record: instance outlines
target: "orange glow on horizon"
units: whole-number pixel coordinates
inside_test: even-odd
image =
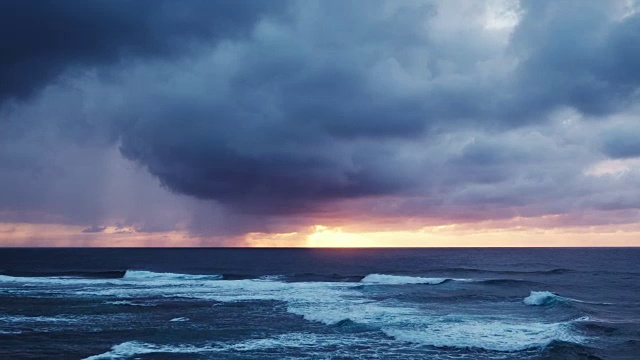
[[[417,229],[375,230],[362,225],[332,227],[318,224],[287,233],[266,233],[254,232],[235,237],[209,237],[190,234],[186,231],[176,231],[152,233],[138,232],[132,228],[122,229],[108,228],[98,233],[84,233],[85,226],[50,224],[0,223],[0,246],[11,247],[193,247],[206,246],[239,247],[285,247],[340,248],[403,247],[604,247],[640,246],[640,223],[613,225],[550,227],[537,226],[540,222],[557,221],[556,215],[532,219],[515,219],[464,224],[454,224],[424,227]]]
[[[613,247],[640,246],[640,224],[558,228],[548,229],[523,227],[501,228],[476,228],[477,224],[465,225],[452,224],[450,225],[426,227],[418,230],[413,230],[349,232],[340,227],[331,228],[321,225],[313,225],[307,233],[271,234],[252,233],[251,238],[245,238],[246,245],[257,247],[273,247],[284,246],[318,248],[359,248],[392,247]],[[288,239],[286,243],[278,242],[282,235]]]

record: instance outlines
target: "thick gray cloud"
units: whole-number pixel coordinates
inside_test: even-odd
[[[640,80],[640,71],[636,65],[640,60],[640,13],[623,14],[620,8],[621,3],[594,1],[531,1],[523,3],[525,15],[513,35],[511,45],[515,52],[525,55],[516,72],[514,111],[530,113],[536,116],[554,106],[571,106],[584,113],[592,115],[607,115],[637,100],[637,91]]]
[[[20,98],[29,95],[74,66],[98,66],[130,61],[139,57],[176,56],[189,51],[189,45],[198,41],[206,42],[237,37],[247,32],[253,23],[266,13],[283,5],[283,1],[255,2],[240,2],[229,0],[206,1],[202,0],[175,1],[155,0],[128,1],[124,0],[97,0],[93,1],[73,0],[58,1],[50,0],[25,0],[21,1],[4,1],[0,3],[0,46],[2,50],[0,61],[0,99],[8,97]]]
[[[0,96],[15,97],[38,93],[34,98],[2,108],[0,160],[3,210],[53,215],[97,229],[109,218],[150,231],[167,230],[179,223],[199,233],[225,233],[278,230],[283,222],[299,223],[296,217],[320,216],[340,206],[368,216],[466,220],[571,213],[594,210],[640,208],[638,197],[628,197],[640,179],[635,168],[619,175],[589,172],[592,167],[610,158],[640,157],[637,133],[638,114],[640,14],[624,2],[542,1],[537,2],[403,1],[211,2],[97,2],[47,2],[51,15],[37,31],[29,31],[44,9],[29,9],[30,1],[6,5],[21,12],[24,22],[0,25],[17,29],[23,40],[2,39],[11,50],[0,75],[10,80],[0,85]],[[144,182],[154,184],[138,201],[110,201],[114,193],[143,187]],[[114,170],[104,164],[114,156],[113,148],[140,167],[135,171]],[[110,186],[118,176],[135,178],[134,185]],[[97,24],[89,33],[74,32],[88,22]],[[24,180],[41,173],[34,184]]]

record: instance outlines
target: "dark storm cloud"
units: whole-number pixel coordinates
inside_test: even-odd
[[[191,41],[211,41],[223,38],[232,38],[244,34],[259,17],[271,9],[282,6],[282,1],[255,2],[226,0],[209,1],[203,0],[176,1],[154,0],[96,0],[92,1],[76,0],[19,0],[0,2],[0,100],[9,97],[21,98],[28,95],[73,66],[99,66],[140,57],[165,56],[188,52]]]
[[[228,137],[232,130],[219,128],[212,124],[198,126],[194,129],[169,127],[159,130],[154,122],[155,131],[149,128],[131,130],[122,136],[120,148],[125,157],[142,163],[168,187],[177,192],[203,198],[219,200],[233,206],[239,206],[245,211],[274,212],[292,212],[304,210],[318,201],[388,193],[402,188],[408,180],[400,177],[393,155],[386,150],[371,145],[355,150],[336,141],[334,149],[325,148],[327,143],[318,145],[319,139],[313,137],[302,139],[287,139],[285,134],[268,134],[274,137],[265,140],[259,130],[250,130],[240,131],[231,138],[214,140],[221,131],[227,130]],[[260,141],[269,140],[280,142],[261,148]],[[169,121],[156,118],[155,121]],[[135,137],[143,133],[144,137]],[[388,170],[396,173],[387,174]]]
[[[216,199],[249,211],[294,212],[324,200],[399,193],[430,180],[429,169],[414,168],[387,146],[396,139],[410,140],[465,128],[509,128],[523,124],[544,123],[547,115],[560,107],[573,107],[588,115],[604,115],[622,109],[640,80],[633,77],[636,71],[608,58],[607,48],[615,59],[624,54],[635,56],[634,28],[638,15],[614,22],[608,3],[587,3],[574,15],[575,2],[547,2],[527,8],[512,38],[508,50],[521,57],[509,79],[480,78],[476,65],[494,56],[490,40],[484,49],[471,47],[472,40],[459,39],[458,50],[438,40],[427,25],[439,14],[430,4],[421,7],[397,6],[388,11],[380,2],[339,4],[326,1],[297,11],[298,19],[270,22],[229,47],[216,47],[208,56],[231,58],[228,73],[211,72],[204,66],[191,68],[208,80],[192,84],[208,94],[173,99],[181,90],[172,89],[160,94],[156,110],[124,120],[120,138],[122,154],[144,165],[172,190],[202,198]],[[477,141],[463,148],[461,171],[472,172],[464,178],[468,182],[493,183],[508,180],[509,168],[534,156],[514,144],[511,149],[489,141]],[[335,27],[317,27],[312,24],[328,21]],[[618,76],[629,71],[631,78]]]
[[[223,63],[196,63],[187,71],[199,73],[202,78],[170,89],[160,89],[152,84],[155,99],[138,97],[144,108],[155,107],[152,111],[135,112],[117,124],[122,154],[144,165],[172,190],[202,198],[216,199],[246,211],[274,212],[292,212],[307,208],[319,201],[382,194],[399,191],[414,179],[401,177],[406,167],[384,143],[388,139],[419,136],[427,121],[422,97],[412,95],[404,96],[378,88],[370,76],[371,68],[386,48],[377,48],[380,41],[392,43],[418,31],[415,13],[403,10],[377,20],[364,17],[356,10],[344,12],[338,2],[320,2],[316,8],[298,10],[336,25],[337,29],[315,21],[309,28],[294,29],[310,25],[304,23],[274,22],[258,27],[249,39],[207,51],[203,58],[228,59]],[[374,15],[382,15],[381,2],[373,2],[368,6],[347,5],[367,9]],[[418,8],[424,19],[433,15],[431,6]],[[194,87],[200,89],[199,93],[191,93]],[[397,29],[385,34],[385,28]]]
[[[607,186],[625,191],[633,187],[635,173],[623,179],[585,175],[585,169],[607,157],[637,157],[638,150],[631,134],[604,131],[611,115],[634,112],[640,78],[639,13],[622,16],[613,2],[541,1],[521,2],[515,27],[484,23],[486,2],[319,1],[283,2],[158,1],[4,2],[3,16],[12,12],[24,20],[1,21],[2,44],[9,49],[0,70],[0,96],[23,96],[48,85],[38,98],[6,114],[4,134],[31,134],[12,138],[0,154],[0,167],[13,169],[0,182],[7,189],[21,188],[29,172],[41,167],[59,185],[52,192],[38,180],[39,195],[21,197],[18,192],[3,194],[8,209],[37,201],[48,193],[56,198],[40,209],[49,212],[67,196],[71,199],[79,177],[105,161],[98,155],[74,155],[66,176],[54,176],[43,154],[50,149],[90,146],[118,146],[122,155],[143,167],[172,192],[210,201],[244,217],[231,227],[236,231],[248,231],[247,225],[265,229],[250,216],[312,215],[336,201],[396,196],[408,200],[382,213],[451,218],[530,216],[572,211],[605,201],[577,201]],[[82,201],[68,200],[61,212],[86,224],[100,224],[113,205],[106,194],[101,201],[110,205],[92,209],[88,202],[97,189],[86,186]],[[195,215],[198,231],[215,222],[215,232],[224,233],[228,214],[218,209]],[[75,68],[97,68],[97,74],[68,75],[63,81],[56,77]],[[138,221],[140,229],[165,229],[169,221]],[[87,177],[100,184],[112,170],[103,168]],[[49,155],[61,169],[69,157]],[[575,112],[576,121],[556,114],[567,109]],[[110,76],[101,76],[106,64]],[[640,206],[629,200],[623,206]],[[41,145],[42,132],[48,143]],[[136,219],[133,209],[127,218]]]

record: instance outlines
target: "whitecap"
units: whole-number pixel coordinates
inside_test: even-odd
[[[131,341],[119,344],[112,347],[111,350],[102,354],[94,355],[86,358],[83,360],[99,360],[118,359],[129,358],[136,355],[139,355],[155,353],[198,353],[207,350],[205,348],[187,345],[174,346],[170,345],[160,345],[136,341]]]
[[[578,301],[576,300],[567,298],[548,291],[531,291],[529,296],[523,299],[524,304],[534,306],[544,306],[571,301]]]
[[[580,343],[585,339],[571,331],[571,322],[547,323],[531,322],[512,320],[492,320],[479,318],[475,320],[471,318],[461,322],[446,322],[436,319],[426,326],[415,329],[397,327],[382,329],[385,333],[399,340],[437,347],[478,348],[496,351],[518,351],[533,348],[541,348],[555,341],[560,341]]]
[[[157,306],[157,304],[148,303],[144,303],[134,302],[126,300],[118,300],[116,301],[105,301],[104,304],[111,305],[124,305],[131,306],[150,307]]]
[[[0,322],[11,323],[76,323],[82,320],[78,317],[68,316],[63,315],[55,316],[36,316],[14,315],[7,315],[3,316],[0,316]]]
[[[474,280],[470,279],[462,279],[440,278],[417,277],[413,276],[387,275],[385,274],[369,274],[362,279],[361,282],[367,284],[396,285],[421,284],[428,284],[435,285],[443,283],[448,280],[455,281],[466,282],[470,282]]]
[[[147,281],[168,280],[172,281],[181,280],[219,280],[223,279],[223,276],[219,274],[203,275],[186,274],[172,273],[162,273],[149,271],[135,270],[127,270],[125,274],[123,279],[131,281]]]
[[[168,321],[172,322],[185,322],[190,320],[189,318],[185,317],[176,317],[178,318],[174,318]]]
[[[561,303],[565,303],[569,302],[596,305],[612,305],[612,303],[602,302],[592,302],[575,299],[561,296],[552,292],[546,291],[531,291],[529,296],[523,299],[524,304],[534,306],[547,306]]]
[[[4,275],[0,275],[0,283],[6,283],[19,284],[25,286],[31,286],[35,287],[39,286],[62,285],[71,285],[75,286],[80,285],[87,285],[85,286],[100,284],[116,285],[120,283],[122,279],[106,279],[94,278],[72,277],[57,276],[51,277],[16,277]]]
[[[283,275],[264,275],[259,277],[260,280],[271,281],[281,281],[285,279],[287,277]]]
[[[114,346],[107,352],[85,358],[84,360],[97,360],[120,359],[133,357],[139,355],[158,353],[191,354],[198,353],[217,353],[230,351],[237,352],[249,352],[273,349],[292,348],[303,348],[307,350],[310,348],[329,345],[337,345],[345,342],[342,336],[338,337],[332,336],[325,336],[307,333],[288,333],[266,338],[250,339],[237,342],[219,342],[197,346],[195,345],[179,345],[157,344],[149,343],[138,341],[129,341]]]

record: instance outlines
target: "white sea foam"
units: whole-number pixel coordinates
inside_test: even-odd
[[[160,273],[148,271],[134,270],[127,270],[124,276],[124,280],[145,281],[149,281],[168,280],[172,281],[189,280],[219,280],[223,279],[223,276],[218,274],[208,275],[181,274],[175,273]]]
[[[290,312],[302,315],[305,319],[330,324],[334,324],[347,319],[357,323],[378,328],[388,335],[400,341],[439,347],[479,348],[487,350],[512,351],[545,346],[555,340],[579,343],[585,340],[572,332],[571,322],[545,323],[506,315],[478,316],[459,314],[453,322],[450,317],[394,300],[370,301],[360,298],[351,298],[344,296],[320,303],[290,302],[288,308]]]
[[[528,305],[538,306],[553,305],[553,304],[570,302],[597,305],[613,305],[610,303],[601,303],[585,301],[566,297],[561,296],[557,294],[547,291],[531,291],[529,296],[524,299],[523,302]]]
[[[61,315],[57,316],[35,316],[13,315],[7,315],[3,316],[0,316],[0,322],[9,323],[76,323],[82,319],[78,317]]]
[[[206,351],[208,349],[200,347],[184,345],[178,346],[153,344],[137,341],[131,341],[113,346],[110,351],[105,353],[88,357],[84,360],[99,360],[118,359],[129,358],[136,355],[140,355],[154,353],[198,353]]]
[[[412,325],[383,328],[383,332],[399,341],[437,347],[479,348],[489,350],[510,352],[547,346],[551,341],[583,342],[583,338],[571,332],[570,322],[560,323],[533,323],[521,324],[496,321],[484,321],[472,318],[461,322],[450,322],[440,318],[430,324]],[[289,333],[266,338],[250,339],[238,342],[219,342],[197,345],[178,345],[154,344],[137,341],[129,341],[112,347],[110,351],[89,357],[84,360],[99,360],[128,358],[151,353],[200,354],[230,352],[257,352],[275,349],[304,349],[305,353],[309,354],[329,348],[336,349],[353,346],[363,339],[356,336],[344,335],[323,335],[307,333]],[[367,346],[371,345],[371,339],[365,341]]]
[[[462,308],[454,321],[440,312],[423,304],[405,302],[395,299],[378,300],[367,297],[367,288],[361,285],[440,284],[448,279],[371,274],[364,278],[361,283],[345,282],[283,282],[275,278],[220,281],[219,277],[211,275],[190,275],[134,271],[127,273],[123,279],[109,280],[113,286],[104,287],[104,280],[73,290],[77,295],[105,296],[110,301],[132,301],[136,298],[151,297],[177,297],[224,302],[253,301],[277,301],[285,303],[288,311],[310,321],[315,321],[330,325],[346,320],[379,329],[398,341],[416,343],[439,347],[467,347],[506,351],[543,346],[555,340],[574,342],[582,342],[583,338],[572,332],[571,322],[548,323],[528,318],[519,318],[510,313],[501,313],[482,316],[466,314]],[[201,347],[157,345],[137,342],[128,342],[116,346],[106,353],[91,358],[96,359],[125,358],[131,354],[144,354],[154,352],[184,352],[220,351],[220,345]],[[284,339],[270,338],[234,344],[237,351],[271,343],[286,343]],[[524,303],[541,304],[550,296],[555,299],[558,295],[544,292],[533,292]],[[467,279],[451,279],[455,281],[471,281]]]
[[[33,286],[35,287],[40,286],[59,285],[63,286],[67,285],[71,286],[86,285],[95,285],[99,284],[104,285],[116,285],[121,282],[122,279],[111,279],[113,278],[105,279],[94,278],[72,277],[66,277],[62,276],[58,277],[17,277],[2,275],[0,275],[0,283],[19,284],[23,286]]]
[[[433,319],[431,324],[423,328],[414,329],[396,328],[382,329],[385,333],[399,340],[438,347],[482,348],[486,350],[507,351],[515,351],[546,346],[553,341],[562,341],[578,343],[584,341],[582,337],[572,332],[570,322],[551,323],[523,322],[518,322],[506,319],[501,321],[471,318],[461,322],[445,322]]]
[[[85,360],[101,360],[129,358],[134,356],[155,353],[194,354],[218,353],[223,352],[251,352],[268,350],[272,349],[295,348],[304,348],[306,353],[311,349],[326,346],[345,344],[352,342],[352,339],[348,339],[342,336],[319,335],[307,333],[288,333],[266,338],[251,339],[238,342],[219,342],[197,346],[193,345],[178,345],[156,344],[134,341],[125,342],[114,346],[107,352],[85,358]]]
[[[185,317],[177,317],[179,318],[174,318],[168,321],[173,322],[185,322],[190,320],[189,318]]]
[[[526,305],[537,306],[546,306],[561,303],[567,303],[567,302],[588,304],[595,305],[612,305],[612,303],[600,302],[592,302],[575,299],[561,296],[557,294],[547,291],[531,291],[529,296],[523,299],[523,301]]]
[[[224,276],[217,274],[204,275],[190,274],[168,273],[161,273],[149,271],[135,270],[127,270],[122,279],[114,278],[95,278],[87,277],[65,276],[24,277],[0,275],[0,282],[25,283],[39,283],[76,284],[80,283],[85,284],[105,284],[103,283],[116,284],[124,280],[129,281],[137,281],[141,282],[148,281],[171,280],[176,281],[195,280],[199,281],[206,280],[221,280]]]
[[[558,303],[562,303],[570,301],[578,301],[576,300],[567,298],[548,291],[531,291],[528,297],[524,298],[523,302],[527,305],[537,306],[541,306],[550,305]]]
[[[345,339],[345,336],[340,336],[322,335],[307,333],[286,333],[267,338],[251,339],[235,343],[221,343],[216,347],[221,351],[228,351],[249,352],[273,349],[292,348],[304,348],[306,351],[312,348],[349,342],[353,339]]]
[[[27,327],[32,330],[36,330],[40,332],[46,332],[53,328],[75,326],[79,323],[83,323],[82,317],[61,315],[57,316],[35,316],[13,315],[4,315],[0,317],[0,334],[19,334],[23,332],[19,328]]]
[[[284,275],[264,275],[259,277],[260,280],[275,281],[280,281],[286,278],[285,277]]]
[[[63,284],[71,282],[75,280],[81,280],[83,279],[56,277],[16,277],[4,275],[0,275],[0,282],[5,283],[17,283],[30,284],[47,283],[45,282],[54,283],[58,283]]]
[[[126,300],[118,300],[116,301],[105,301],[104,304],[113,305],[120,305],[135,306],[148,307],[157,306],[156,304],[150,303],[146,303],[134,302]]]
[[[429,278],[425,277],[405,276],[395,275],[377,274],[369,274],[361,280],[362,283],[371,284],[397,285],[416,284],[430,284],[435,285],[440,284],[448,280],[454,281],[467,282],[472,282],[472,279],[462,279],[440,278]]]

